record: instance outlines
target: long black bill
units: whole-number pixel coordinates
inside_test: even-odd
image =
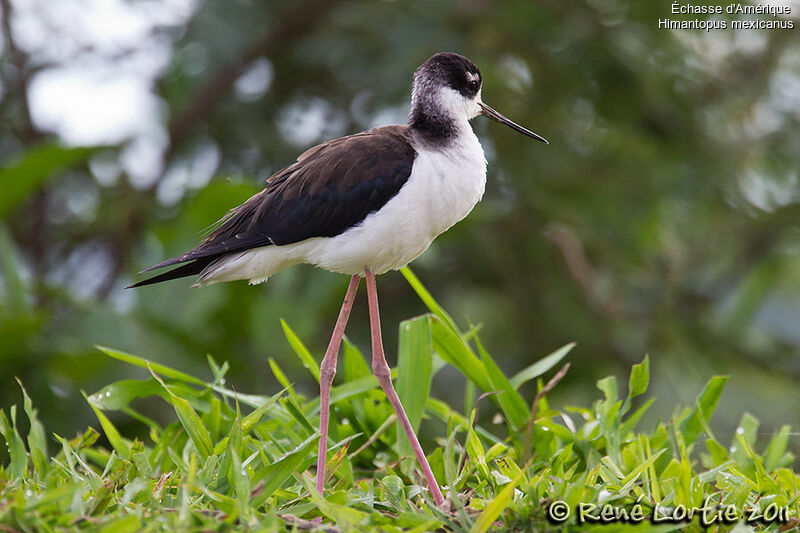
[[[547,144],[550,144],[546,139],[539,135],[515,123],[498,112],[489,106],[481,102],[478,103],[482,110],[482,114],[498,122],[507,126],[516,131]]]

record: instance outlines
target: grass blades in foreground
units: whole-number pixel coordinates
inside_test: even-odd
[[[46,433],[21,382],[22,406],[0,411],[0,432],[7,445],[7,458],[0,468],[0,527],[9,531],[196,531],[200,530],[329,531],[487,531],[596,530],[599,526],[592,519],[604,504],[629,519],[637,506],[644,517],[636,531],[703,531],[700,520],[653,522],[655,504],[661,518],[712,502],[735,510],[737,518],[711,526],[721,531],[786,530],[797,526],[800,478],[791,470],[795,458],[787,451],[791,428],[784,426],[765,443],[757,443],[758,421],[746,413],[731,443],[718,440],[709,423],[727,378],[712,376],[692,406],[677,410],[669,420],[648,424],[653,430],[638,429],[654,399],[643,400],[650,379],[649,358],[632,368],[624,395],[615,377],[598,380],[599,399],[589,407],[551,406],[546,395],[566,372],[564,361],[573,345],[565,345],[513,376],[504,375],[473,329],[463,332],[407,268],[403,274],[431,312],[400,324],[397,388],[416,427],[424,420],[437,427],[437,447],[428,450],[431,464],[448,500],[448,509],[435,509],[402,432],[396,431],[394,414],[358,348],[345,342],[337,385],[333,391],[326,491],[323,496],[314,491],[313,474],[318,435],[319,400],[300,395],[274,360],[268,362],[283,390],[272,396],[239,393],[225,386],[226,367],[209,358],[209,378],[195,377],[144,358],[101,347],[106,355],[142,369],[142,379],[115,382],[86,397],[106,440],[92,427],[72,438]],[[430,395],[431,378],[446,364],[455,365],[478,395],[466,413]],[[135,409],[137,398],[160,397],[175,414],[173,423],[162,426]],[[318,379],[318,357],[283,323],[288,343],[314,378]],[[119,411],[136,419],[150,431],[144,442],[121,434],[113,425]],[[540,394],[527,398],[519,389],[534,379]],[[761,512],[769,519],[747,523],[747,510]],[[604,532],[634,526],[603,526]],[[586,520],[579,519],[581,503]]]

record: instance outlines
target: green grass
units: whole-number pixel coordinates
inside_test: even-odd
[[[635,527],[640,531],[703,530],[700,520],[655,523],[652,519],[655,502],[668,512],[703,506],[706,501],[729,506],[740,515],[748,509],[782,513],[776,519],[751,523],[739,519],[711,526],[723,530],[785,530],[797,526],[799,478],[791,470],[794,458],[787,450],[790,428],[783,427],[760,449],[756,449],[757,419],[745,413],[732,442],[720,442],[708,424],[727,378],[714,375],[694,402],[648,432],[637,428],[654,399],[643,400],[650,379],[648,358],[632,368],[625,395],[613,376],[598,380],[600,398],[590,407],[552,406],[546,396],[566,371],[570,343],[513,376],[506,376],[480,342],[476,328],[462,332],[408,269],[403,273],[431,312],[400,323],[396,387],[415,427],[424,419],[439,420],[437,447],[428,449],[431,466],[448,499],[448,509],[437,509],[431,501],[404,435],[395,429],[393,413],[359,349],[346,342],[340,362],[338,384],[333,390],[326,493],[318,495],[313,484],[319,401],[299,394],[274,359],[268,365],[284,389],[272,397],[235,392],[224,380],[227,366],[208,358],[211,379],[201,379],[157,363],[108,348],[99,348],[110,357],[143,368],[143,380],[121,380],[85,397],[107,442],[93,427],[73,438],[47,434],[22,384],[23,408],[0,411],[0,431],[8,446],[8,461],[0,469],[0,523],[5,531],[89,531],[264,530],[392,531],[595,530],[611,531],[634,526],[580,523],[575,513],[580,504],[611,505],[609,512],[633,514],[636,507],[646,518]],[[467,377],[467,413],[430,395],[431,378],[448,363]],[[158,395],[174,413],[174,421],[164,427],[135,410],[132,401]],[[106,413],[121,410],[150,429],[145,442],[120,434]],[[284,322],[288,343],[314,378],[319,379],[318,359]],[[564,523],[552,522],[547,513],[558,500],[573,511]],[[535,379],[538,392],[532,399],[519,394],[520,387]],[[19,429],[23,412],[30,429],[24,436]]]

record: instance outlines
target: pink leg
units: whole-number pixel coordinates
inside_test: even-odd
[[[351,279],[328,347],[320,367],[320,435],[316,479],[316,490],[322,494],[324,486],[329,416],[330,390],[336,370],[339,349],[344,332],[353,304],[361,277],[355,274]]]
[[[375,276],[368,268],[365,273],[367,291],[369,306],[373,353],[372,368],[383,390],[387,396],[411,444],[423,472],[436,505],[441,506],[444,502],[444,498],[431,470],[425,455],[415,434],[398,396],[391,382],[390,369],[386,361],[383,349]]]

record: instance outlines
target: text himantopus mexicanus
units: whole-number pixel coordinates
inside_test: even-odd
[[[304,263],[352,276],[329,344],[320,368],[320,435],[316,479],[316,490],[323,491],[327,442],[330,390],[337,364],[338,351],[361,277],[366,279],[373,351],[372,367],[410,441],[437,506],[445,501],[393,386],[382,345],[375,275],[403,267],[424,252],[436,237],[465,217],[483,196],[486,178],[486,162],[483,150],[468,121],[482,114],[546,144],[546,139],[518,125],[481,102],[481,72],[469,59],[454,53],[438,53],[427,60],[414,73],[411,108],[408,124],[381,127],[326,142],[305,151],[290,165],[270,176],[264,189],[227,214],[216,229],[194,249],[150,267],[144,271],[185,263],[179,267],[132,285],[136,287],[197,274],[197,285],[244,279],[254,283],[264,282],[273,274],[289,266]]]

